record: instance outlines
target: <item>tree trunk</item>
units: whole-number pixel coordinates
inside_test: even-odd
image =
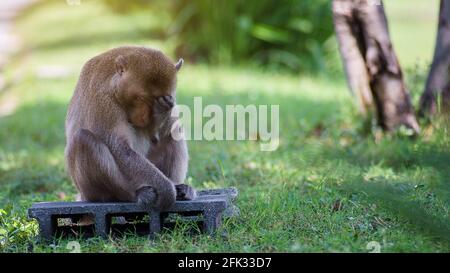
[[[449,78],[450,56],[450,0],[441,0],[440,5],[437,39],[436,40],[435,51],[433,61],[429,73],[424,92],[421,97],[420,104],[420,115],[434,115],[437,111],[437,98],[441,97],[442,105],[443,110],[448,110],[450,102],[450,85]]]
[[[353,93],[357,96],[359,108],[362,114],[376,110],[378,123],[385,131],[392,131],[400,125],[404,125],[412,129],[418,134],[419,128],[410,99],[409,95],[403,80],[402,72],[390,40],[387,21],[384,10],[382,1],[372,0],[333,0],[333,13],[335,30],[349,86]]]

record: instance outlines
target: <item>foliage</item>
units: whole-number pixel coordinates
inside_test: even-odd
[[[36,223],[27,221],[26,216],[22,212],[27,206],[20,207],[19,209],[15,207],[11,202],[0,209],[0,251],[7,247],[11,250],[19,250],[20,246],[27,246],[27,242],[33,237],[37,235],[37,227]],[[23,251],[25,249],[20,249]]]
[[[305,0],[301,1],[293,0],[282,1],[270,0],[249,1],[231,0],[226,1],[204,0],[191,1],[187,0],[176,1],[170,0],[163,3],[156,1],[139,1],[147,3],[141,8],[148,9],[149,15],[161,9],[169,14],[170,22],[167,27],[166,35],[175,39],[177,54],[191,60],[204,61],[214,64],[228,64],[253,63],[279,69],[281,67],[296,71],[322,72],[331,65],[327,59],[336,55],[335,44],[332,34],[333,30],[331,15],[330,0]],[[107,4],[111,6],[124,5],[124,1],[105,0]]]
[[[324,68],[324,58],[329,55],[327,51],[326,42],[332,35],[331,9],[328,0],[296,1],[276,1],[272,0],[250,1],[233,0],[229,1],[215,1],[211,0],[189,1],[185,0],[172,2],[174,23],[171,28],[172,34],[176,36],[178,41],[178,49],[192,56],[205,59],[214,63],[251,61],[270,66],[284,66],[296,71],[301,70],[316,70]]]

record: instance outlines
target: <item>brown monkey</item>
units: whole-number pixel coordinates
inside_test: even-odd
[[[67,143],[65,151],[66,163],[70,176],[79,191],[81,200],[102,202],[115,201],[126,201],[137,202],[147,208],[165,209],[171,206],[177,198],[187,200],[195,198],[196,193],[193,188],[183,183],[187,172],[188,153],[185,140],[176,141],[172,138],[170,129],[176,120],[169,115],[175,104],[176,75],[183,63],[182,59],[174,65],[161,51],[148,48],[131,46],[112,49],[89,60],[84,66],[68,108],[66,123],[66,137]]]

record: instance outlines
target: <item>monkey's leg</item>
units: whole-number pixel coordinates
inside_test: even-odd
[[[161,138],[148,156],[149,160],[154,163],[156,167],[162,171],[170,180],[174,182],[177,193],[177,200],[192,200],[196,198],[196,193],[195,189],[188,185],[183,183],[186,177],[188,165],[188,153],[185,139],[177,140],[173,139],[170,134]]]
[[[134,188],[137,202],[149,208],[151,207],[161,209],[170,207],[176,201],[176,190],[174,185],[171,180],[164,175],[155,165],[146,158],[132,149],[124,138],[114,136],[110,136],[108,143],[111,152],[119,168]]]
[[[66,153],[68,161],[69,170],[72,177],[80,192],[80,200],[93,201],[132,201],[134,197],[134,191],[129,184],[125,183],[126,179],[117,165],[114,158],[106,145],[91,132],[89,130],[81,129],[75,133],[74,137],[69,141]]]

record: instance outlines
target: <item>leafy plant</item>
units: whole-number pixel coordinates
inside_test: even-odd
[[[37,234],[37,227],[36,223],[27,220],[23,212],[27,209],[23,208],[19,210],[15,209],[11,203],[0,209],[0,250],[4,248],[22,244],[28,241],[33,236]]]
[[[168,13],[170,22],[165,31],[167,36],[175,41],[176,55],[195,61],[203,61],[215,64],[233,64],[252,63],[272,68],[286,68],[293,71],[310,71],[315,72],[325,70],[337,52],[333,37],[333,27],[331,13],[330,0],[307,0],[299,1],[293,0],[279,1],[271,0],[247,1],[231,0],[225,1],[203,0],[191,1],[187,0],[175,1],[141,0],[128,6],[128,2],[113,0],[104,0],[107,5],[120,12],[127,11],[136,5],[149,10],[149,13],[162,12]]]
[[[272,0],[250,1],[240,1],[236,0],[224,1],[203,0],[193,1],[171,1],[169,7],[174,20],[168,33],[175,36],[177,41],[177,49],[180,55],[187,55],[194,59],[205,60],[211,63],[232,63],[253,62],[273,67],[285,67],[296,71],[303,70],[319,70],[324,68],[324,59],[328,55],[327,48],[327,42],[332,35],[332,25],[329,1],[316,0],[312,1],[276,1]]]

